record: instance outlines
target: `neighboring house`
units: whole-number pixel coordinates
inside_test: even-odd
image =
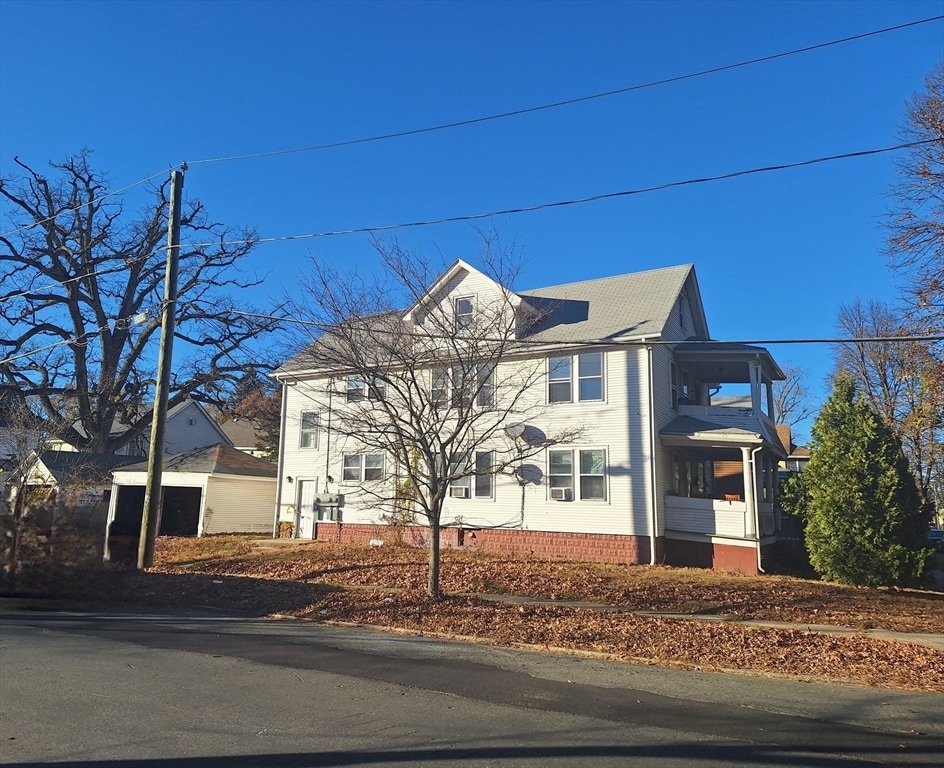
[[[777,462],[787,456],[774,425],[772,382],[785,378],[766,348],[711,341],[693,265],[685,265],[511,294],[519,318],[544,313],[537,326],[520,321],[517,355],[544,367],[541,381],[526,395],[542,414],[525,426],[539,432],[570,426],[582,429],[582,437],[573,444],[548,445],[524,467],[534,480],[522,485],[507,475],[468,478],[465,486],[452,488],[443,513],[442,545],[567,556],[600,561],[704,566],[755,574],[761,567],[761,548],[777,541],[778,521],[774,504]],[[304,354],[285,363],[274,375],[283,384],[283,426],[275,520],[294,521],[296,536],[346,541],[393,540],[382,511],[368,491],[372,484],[392,485],[398,480],[391,462],[348,440],[332,439],[331,410],[343,408],[352,391],[343,371],[324,370]],[[425,299],[455,313],[458,324],[489,296],[506,290],[460,259],[445,272]],[[718,405],[714,398],[722,386],[747,397],[734,405]],[[494,377],[498,391],[517,361],[510,359],[499,364]],[[419,315],[409,310],[400,317],[406,331]],[[443,385],[431,372],[418,371],[434,387]],[[343,500],[340,509],[324,503],[329,497]],[[317,394],[333,388],[334,396],[326,401]]]
[[[165,426],[164,455],[171,455],[220,443],[232,445],[231,441],[201,403],[188,399],[168,409]],[[148,431],[120,449],[119,454],[123,455],[144,457],[148,455],[150,432]],[[51,449],[65,452],[78,450],[62,440],[48,441]],[[129,428],[125,425],[116,424],[112,432],[113,436],[123,434]]]
[[[45,502],[54,501],[54,504],[45,503],[41,505],[50,513],[54,510],[68,513],[73,524],[100,529],[105,519],[112,488],[112,470],[135,461],[135,457],[106,454],[91,454],[47,450],[35,455],[26,476],[25,489],[28,499],[41,495]]]
[[[276,467],[225,444],[217,444],[166,457],[163,462],[162,481],[162,504],[158,535],[197,536],[222,533],[269,533],[272,529],[272,508],[275,500]],[[108,517],[108,540],[117,537],[129,537],[136,543],[140,532],[147,476],[147,461],[119,468],[114,472]],[[106,558],[110,557],[114,548],[106,546]]]
[[[235,448],[257,458],[263,458],[264,451],[258,448],[258,431],[254,423],[250,420],[239,418],[233,418],[226,421],[219,426]]]

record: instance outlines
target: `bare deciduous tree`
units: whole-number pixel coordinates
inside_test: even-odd
[[[926,510],[931,507],[944,479],[944,389],[941,385],[941,376],[944,365],[929,342],[907,341],[846,342],[837,347],[835,355],[838,370],[849,374],[870,406],[898,437],[917,481],[922,503]],[[842,334],[851,338],[888,338],[913,335],[913,330],[902,313],[881,302],[856,302],[840,307],[839,326]]]
[[[808,372],[805,368],[787,363],[780,364],[786,379],[774,383],[774,401],[777,423],[788,425],[792,428],[808,419],[815,414],[816,410],[805,382]]]
[[[23,171],[21,178],[0,180],[0,191],[15,229],[0,237],[0,389],[32,400],[49,433],[84,451],[113,453],[148,430],[152,414],[146,404],[151,399],[163,292],[168,203],[166,183],[153,191],[152,201],[139,217],[127,217],[120,197],[109,196],[106,177],[91,167],[88,150],[61,163],[52,163],[48,177],[17,160]],[[277,321],[234,313],[239,307],[227,292],[259,284],[238,277],[239,261],[251,251],[256,236],[250,231],[233,232],[210,220],[201,202],[192,199],[184,206],[176,314],[175,373],[169,389],[171,407],[189,396],[220,400],[228,384],[243,374],[255,340],[277,327]],[[128,429],[113,430],[120,423]]]
[[[926,142],[912,148],[898,163],[898,181],[890,191],[896,203],[887,222],[889,233],[889,251],[893,267],[908,278],[908,291],[915,307],[914,318],[920,318],[925,331],[944,332],[944,61],[926,77],[926,91],[915,96],[908,106],[907,121],[900,131],[901,139],[910,142]]]
[[[522,303],[510,290],[520,267],[514,250],[504,250],[495,235],[485,236],[481,272],[495,282],[492,291],[479,291],[468,307],[448,300],[450,284],[437,283],[439,275],[423,258],[402,248],[398,242],[374,241],[382,263],[382,276],[376,280],[341,274],[316,259],[311,277],[296,293],[304,298],[292,311],[297,318],[306,318],[320,336],[287,367],[314,372],[310,396],[328,416],[324,427],[330,440],[346,439],[385,457],[396,478],[361,485],[373,505],[386,510],[390,518],[417,515],[430,526],[428,593],[439,595],[440,532],[443,507],[451,486],[470,478],[510,473],[523,486],[529,482],[526,461],[550,444],[575,439],[583,430],[572,429],[550,434],[526,425],[542,408],[543,394],[544,361],[531,357],[520,339],[527,327],[540,321],[543,313]]]

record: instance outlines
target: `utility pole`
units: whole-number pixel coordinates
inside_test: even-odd
[[[160,519],[162,492],[162,474],[168,392],[172,363],[172,350],[175,327],[182,195],[185,165],[182,170],[171,172],[164,298],[162,305],[162,324],[154,407],[152,419],[146,487],[140,534],[137,566],[139,570],[150,567],[153,563],[154,548]]]

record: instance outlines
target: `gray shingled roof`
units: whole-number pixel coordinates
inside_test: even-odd
[[[518,292],[519,297],[542,317],[527,336],[528,340],[564,343],[616,339],[625,337],[660,336],[676,301],[693,269],[693,264],[682,265]],[[316,341],[300,354],[285,362],[275,373],[279,375],[312,368],[320,341]]]
[[[114,454],[85,453],[69,451],[43,451],[39,456],[41,462],[58,482],[75,481],[81,480],[88,481],[100,481],[109,480],[111,471],[116,468],[136,462],[140,462],[140,457]]]
[[[693,267],[689,264],[519,292],[522,299],[539,310],[546,310],[550,313],[547,319],[540,323],[528,339],[566,342],[644,336],[658,336],[663,330],[672,309]]]
[[[277,468],[273,464],[264,461],[223,443],[166,457],[163,462],[163,473],[178,472],[185,473],[235,475],[276,478]],[[115,472],[134,472],[147,471],[147,462],[120,468]]]

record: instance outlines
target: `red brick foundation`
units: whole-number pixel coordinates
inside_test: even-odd
[[[758,575],[756,549],[752,547],[745,547],[673,539],[664,539],[665,564],[680,567],[690,567],[705,568],[752,575]]]
[[[533,555],[596,562],[632,564],[650,564],[650,541],[648,537],[500,529],[463,529],[450,527],[441,529],[440,542],[442,548],[461,548],[486,552]],[[680,567],[698,567],[754,575],[758,574],[755,548],[661,538],[656,541],[656,563]],[[316,524],[315,538],[320,541],[359,544],[382,542],[386,544],[400,543],[425,548],[429,540],[428,527],[412,526],[395,529],[385,525],[346,524],[324,522]]]
[[[636,564],[649,562],[649,537],[494,529],[462,529],[449,527],[440,530],[440,543],[442,548],[462,548],[487,552],[563,557],[568,559],[617,563]],[[428,545],[428,528],[418,526],[396,529],[383,525],[317,523],[315,538],[322,541],[365,544],[375,540],[388,544],[398,541],[413,546],[424,547]]]

